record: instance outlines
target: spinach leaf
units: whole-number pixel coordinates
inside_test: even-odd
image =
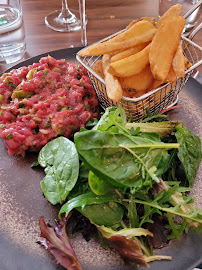
[[[97,195],[103,195],[110,192],[113,192],[114,188],[112,185],[102,179],[101,179],[95,175],[91,170],[89,173],[88,182],[90,187],[94,194],[95,193]]]
[[[90,192],[91,190],[89,186],[87,181],[79,180],[78,180],[76,184],[72,190],[70,192],[68,196],[68,200],[70,200],[80,195]]]
[[[80,164],[79,173],[79,180],[82,181],[87,181],[88,180],[89,170],[84,163],[82,163]]]
[[[176,127],[177,131],[175,134],[177,140],[181,147],[180,148],[178,152],[178,156],[180,160],[181,161],[186,175],[187,181],[185,184],[188,186],[192,186],[194,182],[202,157],[201,146],[201,142],[198,136],[192,135],[190,130],[186,128],[183,128],[179,126]]]
[[[149,138],[141,136],[131,136],[127,134],[115,134],[97,130],[85,131],[87,132],[76,133],[74,139],[76,147],[81,159],[99,178],[107,181],[113,185],[119,187],[131,187],[136,189],[140,189],[144,186],[151,187],[154,181],[158,182],[158,179],[167,168],[167,164],[169,161],[169,155],[166,151],[171,148],[179,148],[179,144],[168,144],[162,143],[156,134],[152,137],[151,133]]]
[[[94,223],[98,225],[111,226],[112,226],[118,223],[122,220],[124,213],[123,207],[119,204],[115,202],[110,201],[110,202],[103,203],[99,204],[88,205],[83,208],[77,208],[78,211]]]
[[[87,205],[98,204],[107,202],[112,201],[116,201],[118,200],[118,196],[117,194],[111,195],[113,194],[107,194],[102,196],[98,196],[95,194],[91,192],[87,192],[89,193],[82,194],[76,197],[75,197],[64,204],[61,208],[59,213],[59,217],[61,217],[62,212],[63,213],[67,216],[72,209],[80,207],[83,208]]]
[[[74,186],[77,180],[79,172],[79,159],[78,154],[73,142],[68,139],[64,137],[59,137],[51,141],[46,145],[42,148],[39,154],[38,161],[41,166],[45,168],[45,173],[46,175],[41,182],[41,187],[44,194],[48,201],[55,205],[55,204],[59,203],[63,203]]]

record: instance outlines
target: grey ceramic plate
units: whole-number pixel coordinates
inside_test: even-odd
[[[39,238],[39,230],[38,221],[40,216],[44,216],[46,220],[53,224],[59,209],[49,204],[42,194],[40,186],[40,182],[44,175],[42,170],[38,169],[31,169],[30,165],[36,160],[37,154],[29,154],[24,158],[17,156],[9,156],[3,141],[0,138],[0,240],[0,270],[62,270],[64,268],[56,264],[44,249],[35,243]],[[171,242],[169,246],[154,252],[161,254],[173,256],[173,261],[162,261],[151,263],[150,270],[185,270],[192,269],[202,261],[202,235],[197,235],[190,233],[180,240]],[[83,239],[81,235],[73,235],[71,238],[72,244],[81,263],[84,270],[89,270],[93,269],[100,270],[123,270],[136,269],[136,266],[125,266],[119,256],[112,251],[102,249],[99,244],[94,239],[87,242]],[[181,107],[169,113],[169,119],[182,119],[192,131],[202,139],[202,112],[201,108],[202,100],[202,86],[192,78],[190,79],[180,94],[178,103]],[[57,59],[64,58],[71,62],[75,62],[75,53],[81,48],[73,48],[50,52],[49,54]],[[201,208],[200,197],[200,192],[202,189],[201,173],[199,172],[194,186],[196,205]],[[29,59],[15,66],[17,68],[24,65],[28,65],[38,61],[43,56],[47,56],[48,53],[45,54]]]

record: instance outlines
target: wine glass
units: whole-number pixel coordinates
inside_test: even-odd
[[[62,0],[62,9],[60,10],[56,10],[52,12],[45,17],[45,22],[48,27],[56,31],[62,32],[66,32],[77,31],[81,29],[82,24],[81,20],[83,16],[80,16],[81,8],[82,5],[81,4],[79,0],[79,11],[74,10],[70,11],[67,0]]]

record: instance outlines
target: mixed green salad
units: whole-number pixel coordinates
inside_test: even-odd
[[[59,220],[55,229],[46,224],[43,217],[40,218],[40,225],[42,241],[39,241],[55,256],[56,261],[68,269],[72,270],[82,269],[72,248],[66,232],[66,224],[71,215],[72,211],[77,211],[87,218],[96,227],[103,242],[117,251],[126,263],[135,263],[140,266],[147,266],[150,261],[173,258],[166,256],[158,256],[152,255],[153,247],[162,247],[172,239],[180,239],[181,233],[187,233],[190,227],[198,233],[202,227],[202,211],[193,207],[193,197],[189,196],[202,158],[200,138],[192,134],[182,121],[169,121],[163,116],[147,116],[137,124],[127,120],[123,109],[110,107],[106,110],[99,121],[90,124],[94,127],[87,129],[83,129],[75,134],[73,142],[64,137],[60,137],[49,142],[39,153],[38,162],[45,170],[45,176],[41,183],[41,187],[46,198],[52,205],[61,204],[62,206],[59,212]],[[155,239],[161,239],[160,243],[156,243]]]

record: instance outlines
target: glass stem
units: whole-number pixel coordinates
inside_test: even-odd
[[[62,17],[66,19],[68,19],[72,17],[73,15],[69,9],[68,5],[67,0],[62,0],[62,9],[60,15]]]
[[[87,40],[86,25],[86,19],[85,4],[85,0],[78,0],[79,5],[79,9],[81,24],[81,42],[82,46],[87,46]]]

